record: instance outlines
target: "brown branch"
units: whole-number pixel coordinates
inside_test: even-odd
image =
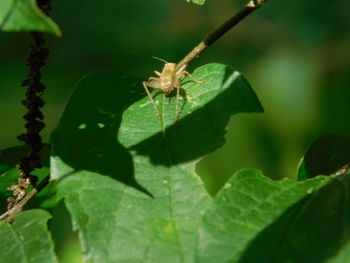
[[[232,29],[236,25],[239,23],[250,14],[254,11],[262,6],[268,0],[251,0],[244,8],[237,13],[206,37],[206,39],[201,42],[190,52],[177,64],[177,70],[187,65],[196,58],[207,48],[219,39],[226,33]]]
[[[32,190],[28,193],[20,200],[10,209],[8,209],[5,213],[0,216],[0,221],[4,221],[10,223],[12,222],[16,214],[22,211],[24,207],[29,201],[33,199],[36,194],[43,190],[48,183],[49,183],[50,175],[47,175],[37,186],[37,187]]]

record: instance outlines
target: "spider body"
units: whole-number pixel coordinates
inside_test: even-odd
[[[176,89],[176,106],[175,121],[177,121],[179,113],[179,101],[180,87],[180,81],[185,75],[192,76],[185,70],[187,65],[183,65],[181,68],[177,69],[177,63],[170,63],[166,62],[161,72],[155,70],[154,72],[157,77],[150,77],[147,81],[143,81],[143,85],[147,94],[151,101],[154,109],[158,117],[162,122],[162,117],[151,94],[150,93],[148,88],[158,89],[161,92],[168,96],[171,94],[174,89]]]

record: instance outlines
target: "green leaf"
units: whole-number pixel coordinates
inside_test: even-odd
[[[259,234],[246,250],[243,257],[240,262],[256,262],[256,258],[264,262],[337,262],[350,256],[348,243],[350,239],[350,205],[349,198],[350,174],[344,174],[333,178],[328,177],[328,183],[323,186],[309,197],[297,203],[276,220]],[[302,183],[315,180],[315,179],[300,181]],[[347,260],[339,262],[349,262]]]
[[[59,195],[64,196],[68,210],[72,216],[74,228],[78,230],[85,258],[93,262],[169,262],[188,261],[193,257],[196,235],[195,229],[199,222],[201,214],[211,201],[198,179],[185,173],[179,174],[171,174],[174,178],[170,181],[170,176],[166,174],[160,177],[150,175],[151,183],[160,190],[153,192],[154,198],[126,186],[110,178],[89,172],[81,172],[64,180],[58,186]]]
[[[27,145],[23,145],[21,146],[17,146],[4,149],[0,150],[0,174],[2,174],[9,170],[10,170],[16,167],[20,160],[25,157],[29,155],[29,149]],[[50,146],[49,144],[45,144],[40,154],[41,154],[43,165],[49,167]]]
[[[8,148],[0,150],[0,174],[2,174],[9,170],[13,168],[18,164],[20,159],[24,158],[28,153],[28,147],[26,146],[17,146],[15,147]]]
[[[164,208],[167,204],[167,197],[153,199],[109,178],[88,172],[81,172],[62,181],[59,188],[61,195],[65,196],[68,209],[72,215],[74,227],[79,230],[81,242],[87,259],[96,262],[214,262],[323,262],[327,259],[340,262],[349,255],[348,248],[350,216],[349,195],[350,178],[349,174],[334,178],[328,177],[319,177],[298,182],[288,179],[273,181],[254,170],[243,170],[232,177],[215,198],[212,206],[209,201],[199,209],[193,202],[199,192],[189,187],[173,195],[175,201],[167,214]],[[201,217],[205,211],[197,237],[191,236],[201,223],[197,219]],[[180,201],[186,204],[179,210]],[[194,253],[196,241],[198,250]]]
[[[312,143],[308,149],[304,157],[300,163],[298,170],[298,180],[302,180],[314,177],[318,175],[329,175],[336,172],[345,166],[350,164],[350,137],[339,135],[330,134],[322,136]],[[344,173],[348,169],[345,169]]]
[[[114,71],[98,71],[87,76],[77,86],[52,137],[53,155],[51,163],[52,173],[57,179],[67,175],[58,186],[59,194],[65,198],[65,202],[72,216],[74,225],[79,231],[82,244],[86,257],[93,262],[190,262],[194,257],[196,238],[196,232],[202,213],[210,205],[211,199],[205,190],[201,181],[195,173],[195,165],[202,156],[215,150],[224,143],[225,128],[231,116],[241,112],[261,112],[262,108],[256,96],[244,78],[238,73],[223,65],[217,64],[208,64],[197,69],[193,74],[195,78],[203,81],[202,85],[186,79],[182,82],[181,112],[178,122],[174,124],[176,98],[157,93],[155,99],[164,117],[163,123],[158,119],[139,79],[128,77]],[[152,196],[132,188],[130,180],[135,178]],[[102,175],[108,175],[121,182],[118,182]]]
[[[251,243],[262,231],[278,220],[281,215],[286,212],[293,206],[299,202],[305,203],[305,198],[327,182],[327,178],[321,177],[306,181],[298,182],[289,179],[285,179],[280,181],[274,181],[262,175],[260,172],[252,170],[242,170],[234,175],[219,192],[215,198],[212,205],[205,213],[203,217],[202,224],[199,230],[198,241],[197,262],[288,262],[286,261],[276,261],[264,255],[263,251],[271,251],[278,255],[278,250],[271,241],[278,240],[282,245],[286,240],[277,231],[271,233],[266,238],[265,243],[261,242],[259,247],[252,252]],[[257,252],[261,252],[258,256]]]
[[[30,210],[17,214],[14,223],[10,224],[0,221],[0,234],[1,238],[0,247],[0,262],[33,263],[44,263],[57,262],[57,259],[54,253],[53,244],[51,237],[47,229],[47,222],[51,217],[46,211],[40,210]]]
[[[17,146],[4,149],[0,150],[0,176],[4,178],[6,173],[11,173],[11,176],[14,171],[19,169],[16,168],[19,163],[20,160],[28,156],[29,154],[29,149],[27,145],[23,145],[21,146]],[[49,161],[50,153],[51,149],[49,144],[45,144],[40,154],[42,159],[43,166],[47,168],[48,166],[49,168]],[[40,172],[41,169],[37,169],[37,171],[33,174],[42,177],[42,175],[46,172]],[[1,191],[1,186],[0,189]]]
[[[40,31],[53,34],[57,36],[61,36],[61,32],[58,26],[37,7],[35,0],[1,0],[0,5],[0,30],[7,31]]]
[[[325,262],[330,263],[339,263],[350,262],[350,240],[348,237],[348,240],[344,243],[342,247],[337,254],[330,258]]]
[[[185,0],[188,2],[192,2],[199,5],[203,5],[205,2],[205,0]]]
[[[66,176],[74,172],[85,170],[91,171],[110,176],[135,187],[143,189],[135,180],[132,159],[126,148],[118,142],[117,137],[121,119],[121,115],[127,106],[142,96],[142,92],[139,88],[141,80],[123,75],[115,71],[97,71],[88,75],[79,82],[72,95],[60,121],[59,124],[52,134],[51,139],[52,143],[51,174],[51,179],[58,179]]]
[[[148,174],[142,176],[144,167],[138,165],[138,159],[150,159],[147,163],[147,167],[160,166],[174,166],[179,163],[192,162],[224,144],[225,127],[232,114],[243,112],[262,112],[262,108],[256,96],[242,76],[223,65],[217,64],[209,64],[196,70],[193,74],[195,78],[204,80],[203,85],[185,79],[182,86],[182,96],[180,102],[181,115],[178,122],[174,125],[176,97],[166,97],[162,94],[158,94],[155,99],[158,105],[159,109],[163,109],[164,123],[160,122],[155,113],[152,105],[141,84],[142,80],[121,74],[115,71],[97,71],[84,78],[77,86],[63,114],[58,126],[52,134],[52,147],[51,174],[52,178],[57,179],[76,171],[87,170],[110,176],[128,185],[137,186],[133,175],[140,175],[139,181],[147,180]]]

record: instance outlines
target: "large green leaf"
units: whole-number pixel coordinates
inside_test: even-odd
[[[164,118],[162,124],[154,112],[150,100],[146,97],[139,79],[124,76],[114,71],[102,71],[91,74],[78,84],[52,137],[53,155],[51,163],[52,173],[56,178],[66,177],[58,186],[60,195],[64,197],[69,211],[72,215],[75,228],[79,230],[80,236],[86,257],[94,262],[191,262],[194,257],[196,238],[196,231],[202,214],[211,201],[200,180],[194,172],[196,163],[202,156],[211,152],[223,144],[226,125],[232,115],[242,112],[261,112],[262,108],[256,96],[242,76],[223,65],[209,64],[198,69],[193,73],[194,77],[203,80],[202,84],[195,83],[187,79],[183,81],[181,103],[181,114],[178,122],[174,123],[175,111],[175,97],[166,98],[162,93],[155,97]],[[132,188],[134,177],[150,195]],[[110,175],[124,184],[100,175]]]
[[[58,26],[37,7],[35,0],[0,0],[0,30],[7,31],[40,31],[55,34],[56,36],[60,36],[61,32]]]
[[[340,135],[331,134],[322,136],[313,142],[308,149],[304,157],[300,163],[298,170],[298,180],[302,180],[314,177],[318,175],[328,175],[336,172],[345,166],[350,164],[350,137]]]
[[[350,207],[348,198],[349,194],[350,178],[349,174],[338,177],[321,177],[297,182],[289,179],[274,181],[253,170],[243,170],[232,177],[215,198],[211,206],[209,200],[203,199],[206,203],[199,207],[193,206],[199,191],[189,186],[181,192],[173,194],[174,203],[168,204],[170,196],[152,198],[104,176],[88,172],[81,172],[62,181],[60,185],[60,194],[65,196],[68,209],[72,215],[75,228],[79,230],[80,237],[86,257],[93,262],[259,262],[323,262],[327,259],[331,262],[346,262],[340,260],[348,257]],[[170,211],[166,214],[164,206],[169,206]],[[193,235],[199,226],[198,236]],[[180,202],[186,202],[186,206],[180,206]],[[204,214],[202,222],[197,221]]]
[[[336,262],[349,256],[349,247],[347,244],[350,240],[350,203],[349,197],[350,177],[349,173],[329,179],[329,183],[324,186],[308,198],[297,203],[286,212],[272,224],[261,232],[257,238],[252,242],[240,262],[256,262],[256,259],[262,259],[267,262],[326,262],[327,260]],[[314,179],[304,181],[305,183]]]
[[[150,174],[151,183],[156,187],[160,188],[157,193],[153,192],[154,198],[135,190],[107,177],[89,172],[81,172],[78,174],[64,179],[58,187],[60,195],[64,196],[66,205],[73,219],[73,227],[78,230],[85,258],[94,262],[190,262],[194,255],[194,250],[196,239],[196,234],[195,230],[200,220],[201,214],[210,203],[210,198],[205,192],[198,179],[185,174],[171,174],[174,178],[170,181],[166,173],[159,180]]]
[[[332,257],[331,257],[325,262],[330,263],[339,263],[350,262],[350,239],[348,238],[347,242],[344,243],[342,248],[339,250],[337,254]]]
[[[181,115],[177,123],[174,123],[175,111],[175,97],[166,98],[163,94],[158,94],[155,99],[164,116],[163,124],[157,117],[149,99],[145,94],[140,79],[126,76],[115,71],[97,71],[84,78],[76,88],[51,139],[52,145],[51,176],[56,179],[81,170],[87,170],[110,176],[129,185],[137,186],[133,176],[138,175],[138,181],[148,180],[149,176],[140,162],[147,159],[146,166],[153,169],[154,165],[163,171],[163,166],[174,166],[179,163],[188,164],[194,169],[193,162],[224,144],[225,127],[231,115],[241,112],[261,112],[262,108],[256,96],[242,76],[225,66],[218,64],[210,64],[197,69],[194,73],[194,77],[203,80],[203,85],[185,79],[182,88],[181,107]]]
[[[18,214],[15,219],[14,223],[10,225],[10,224],[0,221],[0,235],[1,239],[0,244],[0,262],[13,263],[44,263],[57,262],[53,247],[53,243],[50,235],[47,229],[47,222],[51,217],[46,211],[40,210],[30,210]]]
[[[254,171],[244,170],[233,176],[216,196],[212,205],[203,216],[203,221],[199,231],[197,256],[199,262],[324,262],[326,258],[337,256],[349,240],[350,228],[350,214],[349,197],[350,175],[332,178],[328,177],[319,177],[298,182],[288,179],[280,181],[274,181]]]

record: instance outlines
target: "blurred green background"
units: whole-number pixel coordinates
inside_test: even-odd
[[[312,140],[325,133],[338,133],[350,135],[350,108],[348,104],[350,96],[350,2],[346,0],[331,1],[321,0],[296,1],[292,0],[278,1],[272,0],[212,46],[190,67],[190,71],[200,65],[212,62],[224,63],[243,73],[258,95],[265,109],[265,114],[245,114],[236,116],[231,120],[226,137],[226,145],[201,161],[197,168],[210,192],[214,194],[235,171],[242,168],[258,168],[271,178],[294,177],[299,160]],[[56,126],[69,95],[77,81],[90,70],[101,68],[114,68],[146,79],[154,69],[162,69],[162,64],[142,54],[157,56],[169,61],[178,61],[210,32],[243,6],[244,0],[208,0],[206,5],[198,6],[183,0],[153,0],[97,1],[53,1],[52,17],[62,29],[64,36],[60,39],[50,36],[48,43],[51,53],[43,73],[43,78],[48,87],[45,93],[46,104],[45,109],[47,127],[44,133],[45,141],[49,138],[50,131]],[[25,33],[0,33],[0,148],[19,145],[15,137],[23,131],[21,116],[25,113],[20,103],[25,90],[19,85],[27,72],[24,62],[30,37]],[[62,246],[73,247],[65,242]]]

